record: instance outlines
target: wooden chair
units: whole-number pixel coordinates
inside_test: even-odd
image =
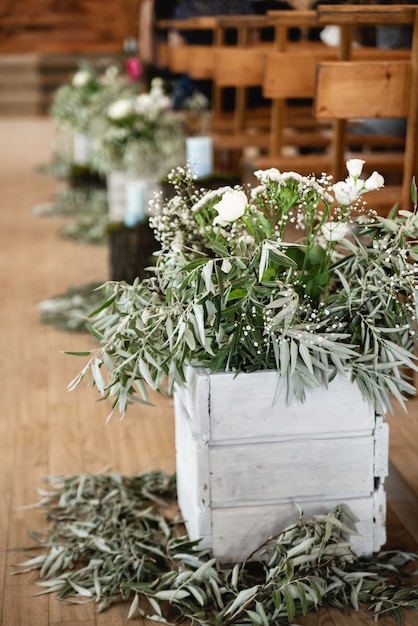
[[[269,117],[265,111],[251,109],[247,105],[247,94],[249,87],[262,86],[264,53],[257,43],[256,30],[266,24],[265,16],[238,16],[224,16],[197,21],[187,19],[187,28],[199,30],[196,26],[206,29],[210,26],[213,30],[213,45],[189,45],[173,46],[171,51],[170,70],[175,73],[186,73],[194,80],[212,80],[212,92],[210,132],[214,142],[215,156],[222,154],[222,159],[215,159],[222,169],[232,169],[236,173],[241,153],[244,148],[251,145],[267,147],[269,141],[268,136]],[[223,95],[227,89],[234,92],[235,99],[233,111],[224,110]],[[170,27],[185,31],[185,22],[176,20],[169,23]],[[227,32],[236,31],[235,43],[227,45]],[[261,124],[262,132],[258,132]]]
[[[418,161],[418,7],[401,5],[371,6],[326,6],[319,8],[319,20],[341,25],[341,42],[339,52],[340,61],[319,63],[316,81],[314,115],[319,120],[334,120],[333,137],[331,152],[331,172],[337,180],[345,176],[345,162],[348,156],[354,156],[347,153],[347,120],[359,118],[407,118],[405,151],[362,152],[354,155],[365,159],[369,168],[390,172],[400,170],[402,175],[402,185],[389,187],[368,197],[368,204],[375,203],[378,210],[388,210],[397,200],[405,209],[411,206],[410,190],[412,178],[417,175]],[[407,59],[384,60],[356,60],[352,54],[350,39],[352,29],[356,24],[411,24],[413,28],[413,43]]]
[[[213,128],[211,134],[213,141],[215,156],[219,155],[221,159],[219,164],[222,169],[228,169],[239,176],[240,174],[242,152],[250,147],[267,150],[270,140],[269,115],[269,107],[263,111],[258,108],[252,109],[247,100],[248,90],[252,87],[262,86],[266,52],[263,47],[252,46],[248,48],[241,48],[234,46],[221,46],[214,49],[214,84],[219,92],[227,88],[233,88],[235,92],[235,105],[229,123],[219,130]]]
[[[336,57],[336,51],[320,42],[310,42],[305,40],[294,42],[289,41],[288,33],[290,29],[297,27],[302,31],[317,25],[317,16],[315,11],[310,10],[304,11],[292,10],[290,11],[272,11],[268,13],[269,22],[275,29],[274,50],[266,54],[263,81],[263,95],[272,101],[270,121],[270,139],[268,150],[252,158],[244,158],[242,167],[244,180],[254,182],[253,171],[273,167],[293,170],[306,174],[316,172],[320,174],[330,165],[329,155],[321,153],[330,143],[330,134],[325,123],[319,123],[313,118],[311,102],[314,94],[316,64],[321,60]]]
[[[236,41],[230,48],[239,48],[246,47],[254,38],[251,33],[266,22],[264,16],[236,16],[192,18],[185,20],[170,20],[158,25],[172,31],[212,31],[212,45],[185,44],[171,43],[169,37],[168,58],[168,69],[175,74],[188,74],[193,80],[212,80],[211,124],[212,130],[228,132],[237,124],[231,119],[239,114],[225,113],[222,104],[222,94],[226,86],[218,86],[215,75],[215,51],[219,47],[227,46],[227,34],[232,30],[236,30]],[[233,84],[227,86],[235,88],[236,94],[236,109],[243,111],[245,98],[243,94],[245,87]]]
[[[224,46],[228,46],[228,35],[235,31],[235,42],[233,45],[235,49],[248,48],[255,46],[258,51],[260,47],[260,33],[268,24],[268,19],[262,15],[236,15],[232,16],[219,16],[217,19],[217,25],[218,45]],[[244,118],[246,114],[250,114],[250,117],[254,117],[254,111],[248,112],[247,105],[248,88],[252,86],[261,86],[262,81],[251,85],[246,83],[245,79],[239,84],[235,84],[227,76],[227,69],[223,73],[216,64],[214,67],[218,71],[213,75],[214,83],[214,95],[212,103],[212,108],[215,115],[221,118],[223,109],[222,102],[222,94],[224,89],[233,87],[235,92],[234,123],[234,129],[241,128],[245,125]],[[251,65],[247,59],[245,61],[246,66]],[[233,61],[227,58],[228,64]],[[258,65],[258,59],[255,59],[255,64]],[[237,69],[239,64],[234,64]],[[265,110],[260,113],[264,114]]]
[[[268,56],[266,60],[264,87],[265,96],[273,99],[271,126],[271,142],[269,152],[254,159],[246,159],[243,166],[246,180],[253,181],[252,172],[270,167],[295,170],[305,174],[309,173],[334,172],[336,137],[340,137],[341,130],[337,124],[323,117],[314,116],[312,110],[303,113],[302,117],[298,120],[288,103],[290,98],[314,98],[316,68],[319,63],[334,61],[349,55],[356,60],[366,60],[379,58],[392,59],[409,59],[410,52],[403,50],[379,50],[369,47],[357,48],[352,45],[352,26],[343,33],[340,48],[330,48],[323,45],[307,42],[289,43],[283,35],[284,28],[280,23],[280,11],[272,17],[277,20],[283,34],[276,36],[276,46],[283,50]],[[389,146],[397,148],[397,152],[384,156],[383,152],[374,152],[370,155],[374,169],[401,169],[403,164],[401,148],[404,139],[391,136],[382,137],[364,133],[353,135],[344,135],[344,146],[364,146],[385,148]],[[326,13],[319,22],[319,17],[309,12],[302,12],[300,23],[309,26],[333,23],[334,15]],[[297,12],[289,12],[283,21],[287,27],[297,24],[295,20]],[[294,146],[293,154],[289,155],[289,144]],[[350,19],[352,13],[346,12],[346,18]]]
[[[174,37],[169,37],[175,32],[199,31],[211,33],[214,45],[220,44],[221,40],[216,17],[207,16],[209,17],[195,17],[182,20],[165,20],[157,23],[157,28],[167,31],[167,66],[170,71],[175,74],[188,73],[189,59],[194,56],[195,49],[211,47],[206,45],[202,46],[185,43],[177,43]]]
[[[263,95],[272,101],[270,120],[270,140],[268,148],[255,157],[244,157],[242,167],[244,182],[254,182],[253,171],[271,167],[296,170],[306,174],[314,171],[317,166],[322,173],[329,162],[318,151],[329,143],[324,122],[320,124],[312,117],[311,103],[314,91],[315,66],[324,53],[326,59],[337,54],[321,42],[310,42],[304,39],[294,42],[290,40],[289,33],[290,29],[296,28],[303,32],[317,25],[317,13],[312,10],[269,11],[267,16],[269,25],[274,28],[275,34],[272,51],[266,55],[263,82]]]

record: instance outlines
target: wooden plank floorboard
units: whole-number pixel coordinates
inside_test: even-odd
[[[31,214],[32,206],[51,200],[61,183],[35,169],[50,161],[55,128],[48,118],[0,118],[0,329],[2,404],[0,425],[0,626],[122,626],[133,623],[143,626],[151,626],[152,622],[127,620],[128,605],[120,604],[99,615],[94,604],[80,606],[59,602],[52,596],[32,597],[40,589],[35,585],[36,573],[13,576],[14,564],[27,558],[28,554],[8,551],[12,548],[33,545],[27,531],[46,525],[42,510],[18,508],[38,501],[37,488],[44,488],[43,478],[51,474],[60,475],[102,472],[106,467],[128,476],[154,468],[174,473],[175,461],[172,400],[151,395],[156,407],[136,406],[122,422],[116,414],[106,426],[109,407],[98,401],[97,393],[83,386],[69,393],[66,386],[85,362],[63,352],[95,348],[94,340],[84,334],[62,332],[40,323],[36,303],[65,291],[68,287],[94,280],[105,281],[108,277],[108,251],[106,247],[81,244],[60,238],[57,231],[67,221],[63,218],[36,217]],[[418,401],[411,400],[407,416],[397,407],[394,417],[389,419],[391,468],[388,483],[388,548],[418,549]],[[302,626],[351,626],[374,623],[370,614],[352,612],[347,618],[334,610],[322,609],[316,613],[295,620]],[[405,626],[418,626],[418,613],[405,614]],[[381,619],[381,626],[393,624],[391,620]]]

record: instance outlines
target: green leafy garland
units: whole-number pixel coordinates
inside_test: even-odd
[[[44,205],[33,207],[33,214],[45,216],[63,216],[74,217],[73,221],[61,227],[59,233],[64,238],[69,238],[79,242],[92,243],[100,245],[106,244],[108,240],[108,227],[109,223],[107,198],[105,190],[92,187],[70,187],[58,192],[54,202]]]
[[[277,626],[293,623],[295,616],[308,613],[321,607],[335,607],[347,613],[368,608],[376,620],[383,615],[391,616],[397,624],[402,624],[402,609],[418,609],[418,586],[403,585],[402,579],[418,555],[399,551],[381,553],[370,559],[360,559],[352,552],[349,537],[355,532],[355,519],[347,505],[340,505],[328,514],[304,519],[302,513],[296,523],[268,541],[257,552],[258,560],[251,554],[245,563],[223,567],[206,551],[183,535],[183,526],[176,516],[175,479],[159,471],[152,471],[130,478],[113,473],[106,475],[78,475],[62,478],[49,478],[50,487],[37,506],[46,509],[50,527],[45,531],[29,533],[43,551],[22,563],[17,573],[38,570],[40,594],[56,593],[59,599],[80,602],[97,602],[98,611],[104,611],[114,602],[129,601],[128,619],[140,615],[159,623],[178,624],[186,620],[193,626],[223,626],[230,625]]]
[[[50,324],[61,330],[79,332],[87,332],[87,323],[91,323],[89,317],[92,311],[98,308],[103,301],[106,288],[99,282],[94,281],[89,283],[71,287],[63,293],[42,301],[38,305],[41,322],[45,324]]]

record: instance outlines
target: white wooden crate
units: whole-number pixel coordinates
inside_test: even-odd
[[[241,562],[269,537],[278,533],[298,517],[296,503],[302,506],[305,516],[327,512],[340,503],[347,503],[359,520],[357,525],[360,536],[353,538],[353,547],[358,554],[369,554],[379,549],[385,541],[385,516],[386,504],[383,482],[388,470],[388,427],[381,417],[376,417],[356,386],[341,378],[336,379],[327,389],[308,390],[305,403],[293,402],[288,406],[281,394],[274,403],[277,376],[274,371],[257,372],[252,374],[210,374],[206,370],[189,368],[187,386],[175,390],[177,484],[179,505],[191,539],[202,538],[201,545],[212,549],[213,555],[223,562]]]

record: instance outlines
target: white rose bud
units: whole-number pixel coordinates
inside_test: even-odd
[[[353,158],[355,159],[351,159],[347,160],[346,165],[348,171],[350,176],[353,178],[357,178],[361,175],[363,167],[365,161],[361,159],[359,159]]]
[[[248,203],[246,194],[242,191],[236,190],[226,191],[223,195],[221,200],[213,207],[217,210],[218,215],[214,220],[214,225],[218,224],[221,226],[225,226],[239,219],[244,213]]]

